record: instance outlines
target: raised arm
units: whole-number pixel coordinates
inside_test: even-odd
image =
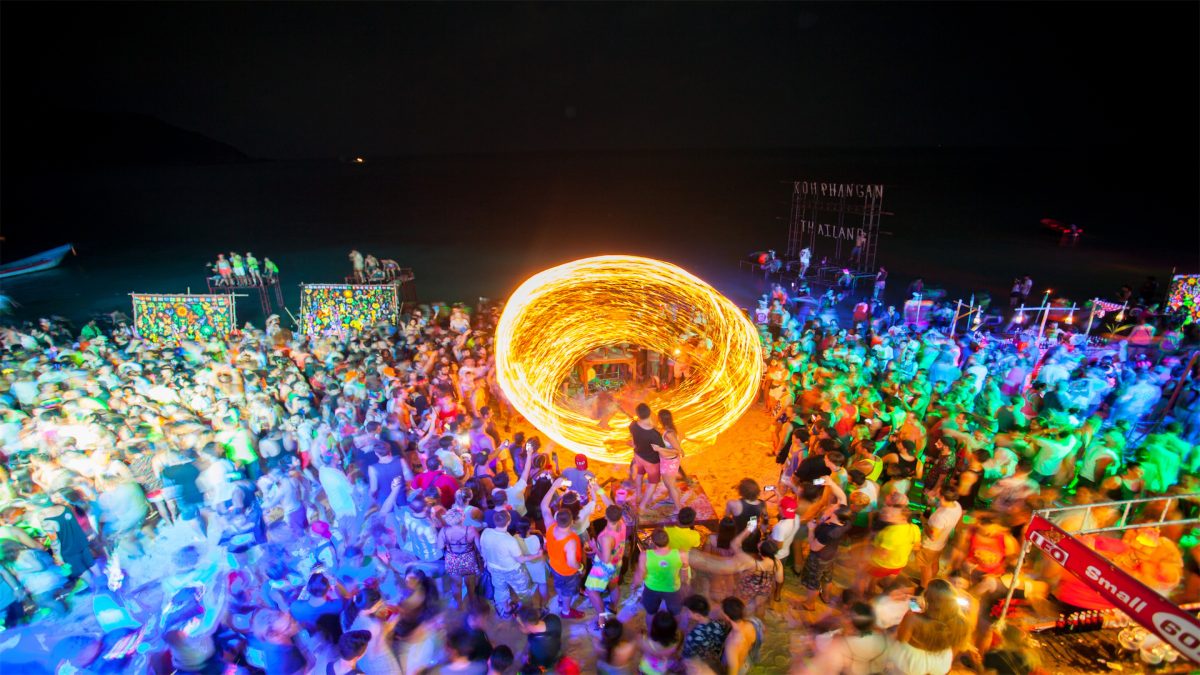
[[[424,446],[433,436],[437,427],[434,416],[431,414],[432,408],[426,411],[426,420],[420,421],[428,424],[428,427],[423,435],[418,442],[418,447]]]
[[[557,493],[559,487],[565,483],[565,478],[559,477],[554,480],[551,487],[544,496],[540,504],[540,508],[544,524],[548,528],[554,521],[554,517],[550,507],[550,504],[553,498]]]
[[[523,463],[522,471],[518,481],[525,481],[527,485],[528,483],[529,476],[533,462],[532,461],[532,450],[527,443],[524,449],[525,456],[525,460]]]
[[[380,513],[386,514],[392,512],[399,497],[400,491],[404,489],[404,481],[402,477],[395,477],[392,482],[389,494],[380,508]]]
[[[600,502],[595,495],[596,490],[591,490],[592,486],[589,482],[589,493],[591,497],[586,505],[580,511],[576,519],[578,523],[582,526],[582,532],[586,532],[591,523],[593,515],[597,507]]]
[[[589,486],[594,500],[601,502],[606,508],[614,504],[608,494],[607,490],[598,485],[594,478],[590,481]]]

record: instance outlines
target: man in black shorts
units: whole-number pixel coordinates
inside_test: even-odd
[[[665,442],[661,433],[656,427],[651,418],[651,408],[644,402],[638,404],[636,411],[637,419],[630,424],[631,444],[634,449],[634,455],[630,468],[631,474],[636,470],[634,503],[639,503],[643,496],[643,475],[649,483],[647,489],[652,492],[660,481],[659,454],[651,446],[665,447]]]

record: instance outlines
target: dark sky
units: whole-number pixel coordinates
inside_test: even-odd
[[[229,143],[256,157],[290,157],[566,149],[959,146],[1093,146],[1168,143],[1196,149],[1200,3],[796,4],[216,4],[138,3],[122,5],[6,2],[0,7],[3,113],[38,105],[144,113]]]

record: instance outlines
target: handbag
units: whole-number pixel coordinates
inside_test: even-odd
[[[479,581],[476,587],[476,591],[479,598],[484,599],[491,599],[494,595],[494,587],[490,571],[486,565],[481,565],[482,570]]]

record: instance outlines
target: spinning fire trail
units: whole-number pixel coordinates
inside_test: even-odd
[[[652,259],[631,256],[611,255],[582,259],[545,270],[525,281],[507,301],[496,332],[496,364],[498,381],[513,405],[537,428],[565,447],[600,461],[626,462],[633,454],[627,445],[629,417],[619,413],[603,428],[597,420],[568,407],[564,386],[579,361],[598,348],[628,343],[666,355],[691,358],[691,375],[655,399],[655,407],[669,409],[692,448],[709,444],[755,401],[762,374],[761,344],[755,327],[733,303],[700,279],[675,265]]]

